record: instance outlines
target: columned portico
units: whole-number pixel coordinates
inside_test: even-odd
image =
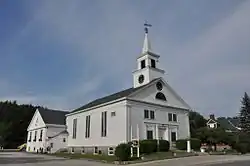
[[[178,126],[176,125],[163,124],[155,123],[149,123],[145,122],[144,126],[144,139],[152,139],[167,140],[171,143],[177,140],[178,138]]]

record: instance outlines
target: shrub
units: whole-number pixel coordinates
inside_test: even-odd
[[[190,139],[191,143],[191,149],[196,150],[200,150],[201,144],[201,140],[196,138],[192,138]]]
[[[140,149],[140,153],[143,154],[147,154],[152,153],[157,151],[157,140],[141,140],[139,143]]]
[[[168,141],[166,140],[159,140],[159,151],[161,152],[165,152],[169,151],[170,145]]]
[[[189,139],[179,139],[181,140],[177,140],[176,143],[176,148],[180,150],[187,150],[187,140]],[[191,138],[190,140],[191,144],[191,149],[198,150],[199,150],[201,146],[201,142],[200,140],[195,138]]]
[[[115,151],[115,155],[118,159],[120,161],[128,161],[130,158],[131,153],[130,151],[130,147],[132,147],[128,144],[122,143],[123,144],[119,144],[116,148]]]
[[[235,149],[236,147],[237,152],[239,152],[243,154],[247,153],[248,149],[248,144],[246,143],[238,143],[240,144],[236,144]]]

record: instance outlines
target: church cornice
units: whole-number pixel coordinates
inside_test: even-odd
[[[161,72],[163,75],[165,72],[166,71],[156,68],[154,68],[150,66],[146,66],[146,67],[142,69],[138,69],[132,72],[133,73],[135,73],[139,71],[143,71],[149,69],[151,69],[155,71]]]
[[[152,56],[156,58],[159,58],[161,56],[157,54],[149,51],[147,51],[143,53],[136,59],[138,59],[146,55],[148,55]]]
[[[172,106],[168,105],[170,106],[161,104],[156,103],[158,104],[155,103],[144,101],[134,99],[128,98],[125,100],[134,102],[139,103],[143,103],[147,105],[151,105],[152,107],[152,105],[162,108],[167,108],[178,109],[186,112],[190,112],[191,110],[190,109],[174,106]],[[132,103],[131,105],[133,105]]]

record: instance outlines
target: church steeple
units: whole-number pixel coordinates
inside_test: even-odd
[[[158,64],[158,60],[160,56],[154,53],[153,53],[149,39],[148,34],[148,28],[152,26],[151,24],[145,23],[144,26],[145,26],[144,31],[145,29],[145,34],[142,51],[141,55],[137,58],[137,70],[133,72],[134,82],[134,87],[138,87],[148,83],[154,79],[157,78],[162,77],[165,71],[157,68]]]
[[[146,53],[147,52],[152,52],[151,44],[148,37],[148,30],[145,30],[145,34],[143,46],[142,50],[142,54]]]

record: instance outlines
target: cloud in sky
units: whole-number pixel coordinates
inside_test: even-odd
[[[132,73],[136,65],[135,59],[140,53],[143,40],[143,24],[145,19],[154,25],[150,31],[150,37],[153,49],[161,55],[160,61],[161,67],[167,71],[166,81],[196,110],[206,115],[210,113],[227,116],[236,115],[239,109],[241,97],[245,91],[250,92],[250,21],[248,17],[250,13],[250,1],[243,1],[223,0],[215,2],[209,1],[190,1],[186,2],[180,1],[117,1],[113,0],[103,1],[49,1],[38,1],[12,2],[4,2],[0,7],[0,24],[5,26],[0,26],[0,53],[1,57],[0,74],[0,100],[8,99],[17,100],[21,103],[27,103],[40,104],[52,108],[67,110],[76,108],[91,100],[132,86]]]

